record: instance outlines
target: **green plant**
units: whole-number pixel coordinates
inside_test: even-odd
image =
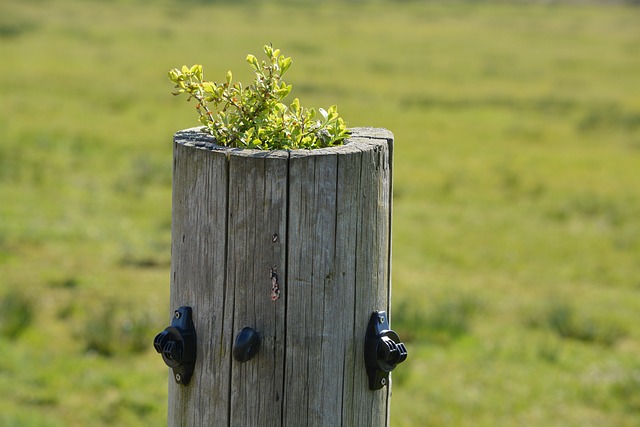
[[[404,299],[399,302],[397,312],[393,317],[393,326],[407,342],[420,342],[432,344],[446,345],[469,333],[474,315],[482,308],[481,302],[473,296],[462,295],[451,295],[432,301],[427,310],[412,300]]]
[[[79,330],[80,337],[84,340],[87,351],[103,356],[109,357],[115,354],[140,353],[149,349],[149,343],[154,334],[153,323],[149,315],[145,312],[137,313],[133,309],[118,310],[115,300],[105,305],[102,309],[91,311],[83,322],[83,329]]]
[[[15,338],[26,328],[31,324],[34,316],[34,309],[32,301],[28,297],[22,293],[17,291],[11,291],[0,298],[0,335],[9,338]]]
[[[626,371],[621,377],[616,379],[610,387],[610,393],[618,404],[622,406],[625,410],[633,412],[640,412],[640,372],[637,370],[632,370],[630,371]]]
[[[584,316],[579,316],[573,306],[561,301],[551,302],[538,316],[530,319],[529,324],[534,327],[544,327],[565,339],[572,339],[588,343],[595,343],[607,346],[611,346],[626,335],[626,331],[620,326],[613,322]]]
[[[197,101],[196,107],[200,121],[213,136],[220,145],[231,147],[267,149],[309,149],[340,145],[349,136],[344,120],[338,115],[336,106],[331,106],[328,110],[318,109],[321,119],[317,117],[316,110],[302,107],[297,97],[288,106],[282,101],[292,91],[292,86],[282,81],[282,77],[292,64],[292,59],[280,54],[280,50],[266,45],[264,51],[269,61],[260,61],[252,54],[247,55],[246,59],[255,72],[255,82],[245,88],[240,82],[232,83],[232,73],[228,70],[225,83],[217,83],[204,80],[202,66],[197,64],[190,67],[184,66],[180,69],[169,70],[169,79],[174,83],[177,90],[174,95],[186,94],[189,100],[193,98]]]

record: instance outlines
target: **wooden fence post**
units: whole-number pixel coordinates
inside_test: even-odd
[[[171,308],[191,306],[197,338],[197,351],[193,376],[187,385],[177,384],[172,375],[169,379],[169,426],[388,426],[390,384],[378,390],[370,390],[364,360],[364,338],[372,311],[390,309],[392,173],[393,135],[385,129],[355,128],[345,146],[314,150],[274,151],[244,150],[216,147],[211,138],[191,128],[174,135],[174,161],[172,227]],[[245,326],[254,329],[260,338],[260,348],[255,357],[243,363],[231,357],[236,336]]]

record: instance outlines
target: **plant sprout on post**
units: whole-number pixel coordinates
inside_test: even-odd
[[[245,88],[240,82],[232,82],[232,73],[228,70],[224,83],[217,83],[204,80],[202,65],[197,64],[190,67],[184,66],[180,69],[172,69],[168,74],[176,89],[175,95],[186,94],[197,101],[196,107],[200,121],[209,133],[214,136],[219,145],[240,148],[254,148],[267,150],[286,149],[310,149],[341,145],[349,135],[345,122],[338,114],[335,104],[327,109],[318,108],[319,118],[315,109],[302,107],[297,97],[288,105],[283,102],[293,87],[283,82],[282,77],[292,64],[291,58],[280,54],[280,50],[267,45],[263,47],[268,60],[260,62],[253,54],[247,55],[246,60],[255,72],[255,82]]]

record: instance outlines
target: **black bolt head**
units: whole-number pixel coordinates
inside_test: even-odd
[[[259,334],[253,329],[249,327],[245,327],[240,331],[236,337],[235,343],[233,347],[233,356],[236,361],[245,362],[251,359],[257,354],[260,344]]]

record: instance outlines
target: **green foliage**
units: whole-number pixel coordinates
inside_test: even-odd
[[[32,301],[25,295],[18,291],[11,291],[0,298],[0,335],[9,338],[15,338],[26,328],[31,324],[34,316],[34,309]]]
[[[479,302],[475,298],[466,296],[446,298],[432,305],[432,309],[426,317],[426,321],[422,328],[434,342],[447,343],[454,339],[470,332],[472,316],[477,312],[480,307]]]
[[[626,331],[615,323],[586,316],[579,316],[574,307],[565,302],[554,301],[550,303],[536,316],[530,319],[530,325],[536,327],[543,327],[553,332],[562,338],[568,339],[572,339],[589,343],[594,343],[606,346],[611,346],[626,335]]]
[[[117,354],[138,353],[147,350],[153,337],[153,325],[149,316],[145,313],[140,313],[134,310],[129,310],[125,313],[118,310],[115,303],[109,303],[100,310],[92,311],[83,322],[83,327],[80,332],[80,336],[85,343],[85,347],[88,352],[95,353],[107,357]]]
[[[610,387],[610,392],[615,400],[620,403],[625,410],[637,413],[640,413],[640,370],[636,369],[630,372],[625,372],[625,375],[613,382]]]
[[[398,330],[405,341],[434,345],[447,345],[470,332],[473,317],[481,308],[481,304],[476,297],[465,295],[450,295],[430,302],[426,308],[414,306],[407,298],[401,301],[393,316],[394,328]]]
[[[349,136],[344,120],[338,115],[336,105],[331,106],[328,110],[319,109],[320,119],[315,110],[302,107],[297,97],[288,106],[283,102],[292,89],[292,85],[288,85],[281,79],[292,64],[292,59],[281,54],[279,50],[267,45],[263,47],[268,60],[260,62],[253,54],[247,55],[246,60],[255,72],[255,83],[246,87],[239,82],[233,83],[231,70],[227,72],[226,79],[222,84],[204,80],[202,65],[184,66],[169,71],[169,79],[174,83],[177,90],[173,95],[188,94],[187,100],[193,99],[197,100],[196,108],[201,122],[216,139],[219,144],[227,147],[254,148],[269,150],[284,149],[311,149],[339,145]],[[214,108],[209,108],[210,102]]]

